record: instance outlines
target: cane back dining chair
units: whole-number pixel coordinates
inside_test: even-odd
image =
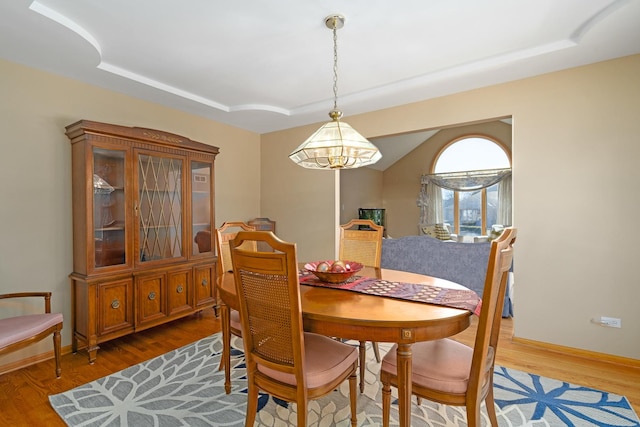
[[[484,400],[491,425],[498,426],[493,393],[493,373],[501,320],[502,310],[508,274],[512,264],[513,248],[517,233],[516,228],[508,227],[500,237],[492,242],[490,252],[477,331],[473,349],[450,338],[416,343],[412,347],[413,358],[412,371],[412,393],[421,398],[428,399],[442,404],[466,407],[468,427],[479,427],[481,423],[480,407]],[[389,426],[391,392],[391,385],[397,388],[397,368],[396,347],[394,346],[383,359],[381,367],[380,380],[382,384],[383,426]]]
[[[286,401],[295,402],[297,406],[297,426],[307,426],[307,400],[313,400],[333,392],[348,378],[352,426],[356,426],[356,384],[358,360],[358,352],[354,347],[325,336],[303,331],[302,316],[296,245],[282,241],[270,231],[240,231],[230,245],[234,268],[234,276],[239,302],[245,354],[248,386],[247,396],[248,400],[245,425],[252,426],[255,420],[260,390]],[[247,241],[263,242],[272,248],[273,252],[251,251],[240,247]]]
[[[48,336],[53,335],[55,367],[56,378],[61,376],[61,337],[60,332],[63,326],[63,315],[60,313],[51,313],[51,292],[19,292],[21,293],[1,294],[0,299],[6,299],[40,297],[44,298],[44,313],[36,314],[31,314],[8,317],[0,319],[0,355],[6,354],[42,340]]]
[[[354,219],[340,226],[339,259],[358,262],[366,266],[370,266],[379,268],[381,264],[382,240],[384,227],[377,225],[373,221],[364,219]],[[360,391],[364,392],[365,383],[366,361],[366,342],[360,342]],[[376,362],[380,363],[380,356],[378,344],[372,341]]]
[[[212,247],[212,233],[208,230],[202,230],[197,232],[194,238],[194,243],[195,241],[198,251],[196,252],[200,254],[210,252]]]
[[[215,234],[216,248],[218,256],[217,269],[217,276],[218,280],[222,280],[224,272],[233,270],[229,242],[235,238],[238,231],[255,231],[255,228],[243,222],[224,222],[219,228],[215,229]],[[242,332],[240,322],[240,315],[238,311],[222,305],[220,310],[221,316],[221,325],[223,340],[223,351],[218,370],[225,369],[225,390],[228,395],[231,391],[230,372],[230,350],[231,334],[242,338]],[[257,250],[255,242],[247,242],[247,248],[254,251]]]

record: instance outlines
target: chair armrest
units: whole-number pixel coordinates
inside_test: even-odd
[[[51,313],[51,298],[52,292],[19,292],[21,293],[0,294],[0,299],[18,298],[31,297],[43,297],[45,301],[45,313]]]

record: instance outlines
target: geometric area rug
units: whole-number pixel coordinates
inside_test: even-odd
[[[232,392],[228,396],[224,390],[224,373],[218,369],[222,349],[221,334],[215,334],[155,358],[59,394],[48,396],[52,407],[69,426],[95,427],[146,426],[172,427],[177,426],[243,426],[246,407],[246,378],[241,338],[232,337]],[[499,425],[503,427],[620,426],[640,426],[640,421],[625,397],[515,370],[497,366],[494,375],[496,408]],[[323,399],[311,401],[308,408],[308,424],[314,427],[349,426],[348,381]],[[379,365],[373,356],[373,351],[368,351],[365,392],[358,395],[358,426],[381,427],[381,387],[378,381]],[[412,399],[412,427],[466,427],[466,412],[464,408],[441,405],[424,400],[420,406]],[[255,426],[281,427],[296,424],[296,406],[261,393]],[[392,398],[391,425],[398,425],[397,402]],[[489,421],[483,404],[482,413],[482,426],[489,426]],[[380,342],[381,353],[387,351],[391,345]]]

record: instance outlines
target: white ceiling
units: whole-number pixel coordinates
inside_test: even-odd
[[[346,16],[345,28],[338,30],[338,104],[348,122],[348,116],[609,59],[640,53],[640,0],[405,0],[394,2],[386,0],[233,0],[4,0],[0,6],[0,56],[5,59],[103,87],[260,133],[328,120],[327,112],[333,107],[333,44],[331,31],[324,24],[325,17],[337,13]]]

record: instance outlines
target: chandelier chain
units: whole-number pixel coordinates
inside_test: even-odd
[[[338,86],[338,64],[337,41],[337,23],[334,17],[333,27],[334,57],[334,63],[333,67],[334,77],[333,81],[334,103],[334,110],[337,110]]]

